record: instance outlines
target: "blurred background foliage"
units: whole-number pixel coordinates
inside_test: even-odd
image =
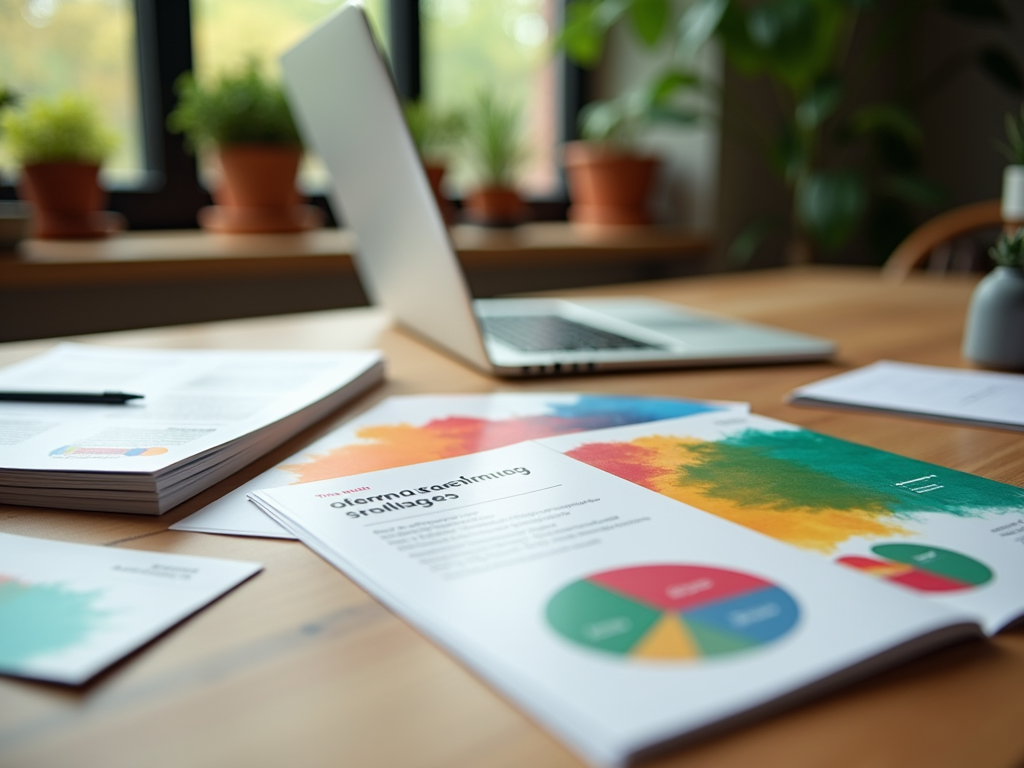
[[[925,12],[948,13],[964,23],[1000,29],[1010,20],[998,0],[702,0],[574,0],[558,43],[583,67],[599,63],[612,30],[623,26],[646,48],[671,47],[669,62],[638,90],[620,97],[642,106],[644,120],[688,125],[700,120],[719,120],[725,138],[737,138],[755,146],[790,194],[789,220],[762,219],[750,223],[733,242],[729,252],[735,263],[747,262],[770,231],[788,229],[787,261],[802,262],[826,257],[860,236],[877,261],[882,261],[924,212],[942,204],[945,192],[921,171],[922,129],[915,111],[966,68],[978,67],[994,82],[1018,95],[1024,92],[1024,80],[1011,54],[994,42],[955,51],[922,78],[911,82],[900,62],[901,48]],[[697,52],[712,41],[719,45],[729,66],[742,77],[767,81],[778,105],[775,115],[735,100],[723,110],[717,84],[700,75],[693,63]],[[887,98],[878,99],[878,81],[884,80]]]

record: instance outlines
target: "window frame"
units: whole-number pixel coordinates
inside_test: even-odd
[[[196,211],[213,201],[200,182],[196,157],[187,151],[183,136],[169,132],[165,120],[176,104],[175,82],[183,73],[193,70],[192,19],[190,0],[134,0],[139,104],[141,115],[143,157],[147,170],[141,184],[110,189],[108,207],[123,214],[132,230],[196,228]],[[399,94],[406,99],[419,98],[422,88],[422,39],[418,0],[388,0],[388,31],[394,76]],[[558,85],[558,132],[560,142],[578,138],[577,116],[586,99],[589,82],[586,72],[559,55],[555,62]],[[559,170],[561,183],[552,196],[528,200],[537,219],[564,219],[568,203],[563,170]],[[311,196],[309,201],[327,211],[329,222],[334,223],[325,196]],[[0,186],[0,199],[15,199],[17,190],[11,185]],[[558,11],[562,15],[569,0],[559,0]]]

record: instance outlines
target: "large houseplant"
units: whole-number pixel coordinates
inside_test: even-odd
[[[423,101],[404,103],[403,108],[406,121],[438,205],[447,224],[454,223],[456,216],[455,208],[443,193],[443,185],[449,162],[449,157],[458,147],[465,135],[466,127],[465,115],[455,110],[446,111],[435,108]]]
[[[864,0],[576,0],[570,4],[560,42],[571,59],[587,67],[600,61],[607,38],[613,28],[622,27],[644,47],[669,53],[643,87],[656,98],[656,110],[662,119],[692,122],[696,116],[721,120],[723,136],[743,138],[756,147],[783,184],[789,201],[789,219],[772,224],[789,231],[788,260],[805,261],[848,244],[859,231],[881,258],[912,229],[915,208],[941,200],[936,186],[921,173],[922,131],[914,116],[914,109],[967,66],[978,66],[997,83],[1019,92],[1024,82],[1013,56],[991,42],[971,43],[940,62],[920,80],[910,81],[906,69],[885,68],[886,56],[902,44],[925,12],[936,11],[995,28],[1010,21],[999,0],[878,3]],[[743,101],[743,91],[737,88],[732,100],[706,99],[721,86],[696,66],[696,54],[714,39],[734,72],[752,87],[759,82],[770,86],[775,107]],[[737,239],[735,255],[747,257],[769,225],[760,221]],[[881,81],[892,86],[892,99],[873,101],[868,84]]]
[[[115,149],[117,141],[113,133],[104,126],[90,103],[78,96],[66,95],[50,100],[36,98],[17,108],[4,109],[0,117],[0,131],[13,159],[22,166],[22,175],[18,192],[33,206],[33,235],[40,238],[91,238],[102,237],[123,226],[123,218],[102,210],[106,196],[98,181],[99,166]]]
[[[200,225],[213,231],[240,233],[295,232],[322,224],[322,213],[317,209],[302,204],[296,188],[296,177],[303,150],[300,138],[281,87],[264,75],[256,61],[250,61],[238,71],[225,73],[208,83],[200,83],[188,72],[176,82],[179,101],[167,122],[171,131],[184,133],[191,149],[212,153],[219,163],[220,176],[213,191],[215,206],[202,209],[199,215]]]
[[[571,203],[568,213],[569,221],[596,226],[645,225],[651,222],[648,206],[659,160],[654,156],[637,148],[637,134],[649,119],[648,103],[642,92],[614,100],[590,103],[580,114],[582,140],[567,143],[563,150]]]
[[[501,102],[489,92],[480,92],[467,112],[465,148],[477,174],[477,187],[465,198],[464,207],[469,220],[488,226],[512,226],[526,218],[526,207],[516,190],[516,181],[527,156],[526,145],[521,133],[521,112],[518,106]]]

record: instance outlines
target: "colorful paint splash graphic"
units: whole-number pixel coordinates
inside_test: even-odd
[[[37,656],[62,650],[84,640],[103,618],[105,614],[94,607],[101,593],[71,591],[59,584],[31,584],[0,574],[0,668],[16,671],[27,662]]]
[[[781,540],[812,550],[831,552],[839,544],[854,537],[883,537],[910,533],[903,524],[922,514],[935,513],[969,517],[1011,511],[1024,512],[1024,490],[1007,485],[807,431],[764,431],[749,429],[718,441],[666,436],[649,436],[622,443],[591,443],[567,452],[569,456],[660,493]]]
[[[458,456],[500,447],[523,441],[584,431],[647,422],[721,410],[720,406],[701,402],[656,398],[638,398],[607,396],[582,396],[574,403],[548,403],[546,414],[495,419],[455,415],[432,420],[421,426],[406,424],[368,426],[358,431],[357,437],[365,442],[337,447],[323,454],[313,455],[305,462],[281,466],[295,476],[295,482],[309,482]]]

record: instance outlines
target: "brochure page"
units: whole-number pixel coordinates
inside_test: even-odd
[[[571,457],[665,495],[905,589],[911,593],[973,613],[991,634],[1024,615],[1024,489],[815,433],[790,424],[755,415],[713,414],[540,441]]]
[[[257,490],[348,475],[462,455],[540,437],[724,410],[747,412],[748,406],[744,403],[663,398],[567,393],[398,396],[387,399],[283,462],[174,525],[172,529],[225,534],[293,538],[286,530],[258,511],[248,500],[248,494]]]
[[[0,673],[68,684],[82,684],[105,668],[152,639],[261,570],[256,563],[77,544],[0,534]]]
[[[976,624],[963,615],[844,569],[559,454],[536,443],[524,443],[477,454],[355,476],[255,492],[254,499],[307,544],[462,659],[594,763],[616,765],[658,745],[728,719],[795,700],[952,640],[981,634]]]

